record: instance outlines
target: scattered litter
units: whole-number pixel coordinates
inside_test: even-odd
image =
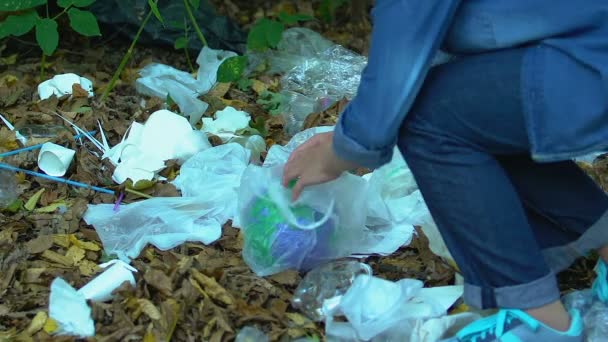
[[[126,281],[135,286],[135,281],[132,272],[137,272],[134,268],[119,260],[113,260],[98,266],[107,269],[77,291],[61,278],[56,278],[51,285],[51,291],[49,305],[49,316],[58,323],[58,329],[54,334],[61,335],[68,335],[82,337],[89,337],[95,335],[94,321],[91,317],[91,310],[87,303],[87,299],[96,302],[103,302],[112,299],[112,292]]]
[[[605,341],[606,336],[608,336],[608,305],[605,304],[596,297],[591,289],[586,289],[584,290],[572,292],[562,298],[562,301],[567,309],[577,309],[583,318],[585,329],[586,342],[596,342]]]
[[[52,79],[42,82],[38,87],[38,93],[41,100],[45,100],[54,95],[58,97],[61,97],[65,95],[71,95],[73,90],[73,85],[77,84],[83,89],[88,92],[88,97],[93,97],[94,95],[92,82],[88,79],[72,73],[55,75]]]
[[[339,304],[342,297],[351,286],[357,276],[363,274],[371,276],[372,272],[371,268],[367,265],[353,260],[339,260],[318,267],[308,272],[295,291],[291,302],[294,308],[299,310],[312,320],[317,321],[324,321],[327,317],[327,313],[335,311],[337,305]]]
[[[89,205],[83,217],[86,223],[93,226],[97,232],[105,250],[108,255],[116,255],[119,259],[128,263],[132,259],[137,258],[142,249],[149,243],[162,250],[167,250],[189,241],[194,241],[209,244],[220,238],[223,224],[229,219],[230,214],[216,204],[215,198],[206,195],[195,197],[159,197],[121,206],[118,212],[114,212],[114,204],[107,204]]]
[[[259,164],[260,162],[261,153],[267,150],[266,142],[264,138],[259,135],[252,135],[250,136],[242,136],[236,137],[230,140],[231,142],[240,144],[242,146],[251,151],[251,161],[256,164]]]
[[[150,96],[155,96],[165,100],[169,95],[180,109],[182,113],[190,118],[190,123],[194,125],[199,122],[202,116],[208,107],[208,104],[198,99],[198,96],[202,95],[208,92],[216,83],[217,71],[219,67],[224,60],[237,54],[233,52],[221,50],[214,50],[204,46],[197,59],[199,66],[196,80],[191,74],[174,68],[170,66],[156,63],[148,65],[140,71],[140,78],[136,80],[135,86],[137,91],[142,94]]]
[[[257,327],[247,326],[240,330],[236,337],[235,342],[269,342],[268,337],[261,331]]]
[[[112,297],[112,292],[119,287],[126,281],[135,287],[135,279],[132,272],[138,272],[135,268],[120,260],[113,260],[98,266],[102,268],[106,268],[107,269],[80,289],[77,291],[81,294],[88,300],[96,302],[104,302],[110,300]]]
[[[40,169],[50,176],[61,177],[65,175],[72,161],[76,151],[50,142],[43,144],[38,155],[38,165]]]
[[[264,167],[249,165],[242,176],[238,199],[239,221],[244,233],[243,259],[257,275],[262,276],[273,274],[289,269],[308,270],[322,263],[351,255],[361,246],[367,243],[366,238],[365,217],[366,213],[365,192],[367,184],[362,178],[351,174],[345,174],[337,180],[308,188],[295,203],[291,203],[291,190],[284,188],[281,183],[284,166]]]
[[[198,152],[212,147],[204,133],[193,129],[189,123],[184,117],[166,110],[160,110],[153,113],[144,125],[134,122],[130,128],[126,139],[106,152],[102,158],[108,158],[117,166],[113,175],[113,180],[120,184],[130,179],[135,183],[140,180],[152,180],[158,171],[164,169],[166,160],[177,159],[183,162]]]
[[[107,189],[94,186],[62,178],[55,177],[51,176],[45,174],[32,171],[11,166],[11,165],[0,163],[0,170],[6,170],[10,171],[19,172],[32,176],[54,181],[57,182],[66,184],[77,187],[89,189],[99,192],[104,193],[110,194],[114,194],[114,191]]]
[[[250,115],[243,111],[236,110],[235,108],[229,106],[224,109],[215,113],[215,119],[211,118],[203,118],[203,126],[202,130],[206,132],[220,137],[224,143],[229,141],[231,139],[237,137],[236,132],[247,128],[251,119]]]
[[[22,135],[19,131],[16,131],[15,130],[14,126],[2,115],[0,113],[0,118],[4,123],[11,131],[15,131],[17,140],[18,140],[24,145],[26,144],[27,140],[27,138]]]
[[[17,190],[17,185],[15,175],[14,173],[3,170],[0,169],[0,210],[5,208],[15,201],[18,197]]]
[[[308,273],[297,288],[292,303],[310,318],[317,321],[324,319],[328,340],[353,341],[431,341],[418,334],[425,334],[430,327],[448,330],[464,318],[437,320],[445,317],[449,308],[463,295],[463,286],[451,286],[428,288],[423,288],[423,283],[415,279],[403,279],[397,282],[393,282],[372,276],[370,266],[352,261],[337,261],[319,267]],[[335,317],[345,317],[347,322],[335,322]],[[478,316],[469,316],[468,321],[478,318]],[[432,333],[441,335],[442,331],[434,330]]]
[[[78,292],[71,286],[61,278],[56,278],[51,285],[49,304],[49,316],[57,322],[58,327],[54,334],[59,335],[69,335],[83,338],[90,337],[95,335],[95,329],[94,322],[91,316],[91,310],[87,303],[83,294]]]
[[[213,204],[217,210],[222,210],[228,219],[237,220],[237,202],[235,198],[237,197],[242,175],[250,160],[251,152],[240,145],[235,143],[229,143],[202,151],[186,161],[182,166],[178,175],[173,183],[181,192],[183,197],[193,197],[204,196],[209,200],[213,200]],[[233,226],[239,224],[234,222]]]
[[[587,154],[582,156],[576,157],[573,159],[577,162],[582,162],[590,164],[593,164],[595,160],[599,157],[608,153],[608,151],[603,151],[599,152],[596,152]]]

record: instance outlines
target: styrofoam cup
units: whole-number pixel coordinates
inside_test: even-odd
[[[53,143],[47,142],[42,146],[38,156],[38,165],[40,169],[50,176],[60,177],[64,175],[69,167],[75,154],[75,151]]]
[[[135,286],[135,279],[132,273],[137,271],[131,266],[120,260],[114,260],[108,263],[100,265],[102,267],[112,265],[110,267],[93,279],[87,284],[78,290],[86,299],[96,302],[103,302],[111,299],[113,291],[126,281]]]

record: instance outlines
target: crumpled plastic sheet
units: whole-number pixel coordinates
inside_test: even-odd
[[[282,100],[280,109],[286,122],[285,127],[287,133],[293,135],[300,131],[307,116],[312,113],[322,111],[328,108],[334,103],[344,98],[351,100],[356,94],[360,81],[362,73],[367,64],[367,58],[334,43],[326,39],[316,32],[305,28],[291,28],[284,31],[282,38],[276,50],[250,54],[251,70],[264,61],[268,60],[270,67],[267,72],[273,74],[278,73],[283,75],[281,79],[281,90]],[[432,65],[436,65],[448,62],[453,57],[440,51],[433,60]]]
[[[61,278],[56,278],[51,284],[51,288],[49,302],[49,317],[57,321],[58,329],[55,333],[57,335],[67,335],[81,337],[81,338],[95,336],[95,327],[90,308],[84,295],[78,292],[69,284]]]
[[[602,342],[606,340],[606,336],[608,336],[608,306],[599,300],[593,293],[592,289],[586,289],[584,290],[572,292],[562,298],[562,301],[567,309],[577,309],[583,318],[585,329],[586,342]]]
[[[221,236],[222,226],[229,220],[235,218],[236,208],[235,198],[242,174],[249,161],[251,152],[237,143],[231,143],[203,150],[186,161],[182,166],[180,174],[174,182],[177,188],[181,190],[183,197],[152,198],[139,202],[120,206],[118,212],[114,212],[114,204],[89,205],[84,217],[85,222],[94,226],[103,244],[106,253],[116,255],[125,262],[137,257],[146,244],[150,243],[162,250],[173,248],[187,241],[196,241],[208,244],[213,242]]]
[[[236,143],[228,143],[201,152],[191,158],[182,165],[180,173],[172,183],[181,191],[183,197],[195,197],[204,196],[214,201],[219,207],[224,208],[226,216],[233,221],[233,226],[239,226],[237,211],[237,197],[242,175],[250,161],[251,151]]]
[[[128,263],[133,259],[138,257],[142,249],[149,243],[162,250],[167,250],[189,241],[195,241],[209,244],[217,240],[221,236],[222,226],[228,219],[229,214],[225,208],[217,205],[213,196],[201,196],[197,197],[179,197],[153,198],[131,204],[121,205],[118,212],[113,212],[114,204],[106,204],[90,205],[83,218],[87,224],[93,225],[103,244],[106,253],[113,255]]]
[[[416,334],[421,331],[419,327],[429,320],[444,318],[449,308],[456,300],[462,296],[463,286],[450,286],[430,288],[423,288],[423,283],[416,279],[403,279],[397,282],[393,282],[376,277],[365,275],[359,275],[332,312],[328,314],[325,324],[328,341],[421,341]],[[345,317],[347,322],[336,322],[333,318],[341,316]],[[442,324],[449,329],[450,324]],[[435,327],[440,328],[440,324]]]
[[[170,66],[157,63],[150,64],[143,68],[140,72],[141,77],[136,80],[135,87],[138,92],[145,95],[158,97],[164,99],[170,96],[179,107],[181,112],[190,118],[190,123],[194,125],[199,122],[209,105],[197,97],[206,93],[215,85],[217,78],[217,71],[222,62],[230,57],[238,55],[232,51],[214,50],[206,46],[200,51],[197,60],[199,67],[196,80],[190,73],[176,69]]]

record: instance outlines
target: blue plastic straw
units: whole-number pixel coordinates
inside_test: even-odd
[[[39,149],[44,145],[42,144],[39,144],[35,145],[10,151],[4,153],[0,153],[0,158],[2,158],[18,154],[24,152]],[[86,135],[83,133],[76,135],[74,137],[75,140],[83,137]],[[86,134],[92,135],[96,133],[98,131],[94,130],[89,132]]]
[[[55,177],[40,173],[32,171],[11,166],[11,165],[0,163],[0,169],[10,170],[8,171],[22,172],[29,175],[49,180],[74,186],[93,190],[99,192],[113,195],[115,192],[111,190],[93,186],[86,184],[66,179]]]

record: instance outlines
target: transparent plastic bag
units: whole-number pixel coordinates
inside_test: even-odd
[[[242,178],[238,200],[239,221],[244,233],[243,259],[257,275],[264,276],[290,269],[307,270],[325,262],[351,255],[358,245],[364,242],[365,233],[365,181],[354,175],[346,174],[334,181],[320,185],[309,187],[296,203],[291,203],[291,191],[282,186],[283,165],[271,167],[262,167],[251,165],[245,170]]]
[[[189,241],[195,241],[207,244],[214,242],[221,236],[222,226],[228,219],[230,214],[226,207],[217,204],[216,195],[226,189],[218,188],[205,196],[193,197],[164,198],[160,197],[120,206],[119,211],[115,213],[113,204],[90,205],[83,218],[87,224],[93,225],[101,240],[107,254],[116,256],[127,263],[137,257],[146,244],[150,243],[162,250],[167,250]]]
[[[586,341],[589,342],[601,342],[605,341],[608,336],[608,306],[600,301],[596,301],[585,315],[584,318]]]
[[[236,337],[235,342],[268,342],[268,338],[262,331],[255,327],[250,326],[246,326],[240,330]]]

